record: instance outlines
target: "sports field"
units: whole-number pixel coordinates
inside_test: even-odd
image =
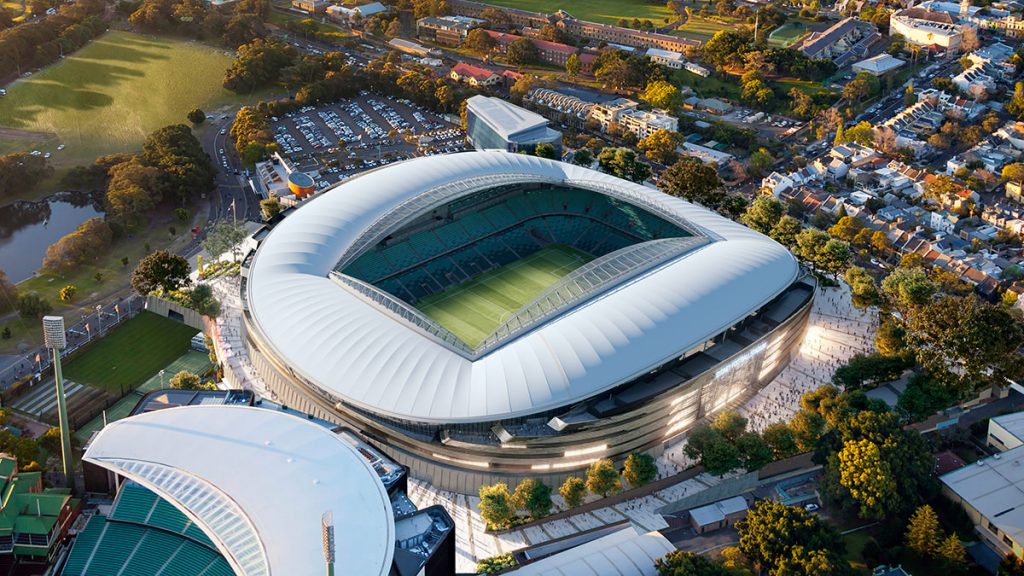
[[[553,245],[515,262],[489,271],[441,293],[430,296],[420,301],[417,306],[425,314],[435,320],[469,345],[476,346],[500,324],[511,313],[516,311],[545,289],[570,272],[590,260],[591,256],[567,246]]]
[[[674,16],[668,9],[665,2],[656,2],[640,0],[487,0],[486,3],[503,7],[515,8],[542,13],[551,14],[561,9],[566,11],[578,19],[607,24],[616,24],[619,19],[624,18],[631,20],[635,18],[651,20],[656,26],[663,26],[665,18]]]
[[[72,356],[65,363],[64,374],[68,379],[111,391],[116,394],[135,388],[190,349],[190,339],[198,332],[186,325],[143,310],[137,317],[126,322],[105,337]]]
[[[769,45],[787,48],[793,45],[810,31],[807,27],[800,23],[786,23],[773,31],[769,34],[768,41]]]
[[[687,20],[687,22],[673,31],[673,35],[702,42],[706,42],[712,38],[717,32],[724,30],[734,30],[740,20],[733,18],[709,19],[702,18],[694,13],[691,9],[691,14]]]
[[[223,51],[195,42],[116,31],[111,31],[65,59],[9,86],[7,96],[0,98],[0,126],[44,135],[56,135],[44,142],[6,138],[0,132],[0,150],[40,150],[54,154],[50,161],[60,166],[88,163],[100,155],[138,149],[147,134],[171,123],[186,123],[186,113],[197,106],[209,112],[225,105],[251,100],[254,96],[241,97],[222,88],[223,75],[233,58]],[[57,144],[65,144],[65,150],[56,151]]]

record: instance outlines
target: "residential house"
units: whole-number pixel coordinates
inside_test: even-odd
[[[451,68],[449,76],[454,81],[466,83],[472,86],[491,86],[497,84],[501,81],[501,77],[496,71],[480,66],[460,62]]]

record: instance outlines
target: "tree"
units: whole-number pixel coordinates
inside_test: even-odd
[[[74,270],[86,263],[94,261],[98,256],[106,252],[112,243],[113,233],[109,225],[103,220],[99,218],[92,218],[79,225],[75,231],[63,237],[55,243],[48,247],[42,263],[43,268],[49,271],[55,271]]]
[[[751,154],[748,165],[752,175],[760,175],[770,169],[774,165],[775,160],[766,148],[759,148],[758,150]]]
[[[149,135],[144,142],[142,158],[146,165],[161,169],[161,190],[183,204],[189,200],[213,188],[215,171],[209,157],[188,127],[182,124],[178,124],[162,128]]]
[[[223,84],[225,88],[234,92],[245,93],[271,85],[279,80],[282,70],[295,62],[297,55],[292,47],[277,39],[267,40],[256,38],[250,42],[239,46],[237,50],[237,56],[225,73]]]
[[[230,222],[225,220],[218,223],[209,233],[207,237],[202,244],[203,248],[208,252],[212,261],[219,259],[222,255],[230,251],[234,252],[239,244],[246,238],[247,233],[243,224]]]
[[[216,386],[212,384],[203,384],[200,376],[183,369],[170,378],[169,382],[171,389],[190,390],[215,390]]]
[[[211,318],[215,318],[220,315],[221,309],[220,303],[213,294],[212,288],[207,284],[198,284],[189,295],[189,307],[203,315]]]
[[[0,315],[14,309],[18,296],[18,290],[15,284],[10,281],[4,271],[0,268]]]
[[[1024,119],[1024,82],[1018,82],[1015,85],[1014,91],[1011,100],[1006,106],[1006,110],[1012,115],[1019,120]]]
[[[1006,379],[1017,380],[1021,377],[1024,366],[1017,351],[1024,345],[1024,326],[1001,306],[982,302],[974,296],[944,296],[926,304],[918,314],[912,315],[907,325],[907,340],[919,361],[931,374],[964,393],[970,392],[985,382],[1002,382]]]
[[[851,288],[852,298],[852,302],[855,307],[862,309],[880,304],[881,302],[881,297],[874,279],[869,275],[865,269],[857,266],[851,266],[846,271],[844,279]]]
[[[265,220],[269,221],[281,212],[281,204],[277,198],[268,198],[260,201],[261,212]]]
[[[624,465],[623,475],[629,484],[634,487],[638,487],[646,484],[654,480],[657,476],[657,469],[654,458],[648,454],[636,452],[631,452],[627,458]]]
[[[796,117],[807,120],[814,117],[816,110],[813,99],[808,94],[797,88],[793,88],[787,93],[791,100],[790,106],[793,113]]]
[[[511,552],[498,555],[482,559],[476,563],[476,574],[488,574],[519,566]]]
[[[37,319],[48,314],[52,311],[52,306],[49,301],[44,299],[34,292],[19,295],[15,306],[22,318],[29,319]]]
[[[159,289],[166,293],[190,285],[191,281],[189,277],[190,269],[188,261],[183,257],[161,250],[148,255],[141,260],[133,272],[130,283],[135,291],[142,295],[146,295],[155,290]]]
[[[160,169],[144,165],[138,157],[121,163],[110,168],[108,172],[110,179],[107,186],[106,199],[109,213],[124,225],[132,225],[153,209],[162,195],[162,183],[163,175]]]
[[[801,452],[813,450],[824,433],[826,423],[824,417],[816,411],[808,410],[804,409],[797,412],[790,420],[790,427],[793,432],[794,441]]]
[[[731,442],[735,442],[746,430],[748,420],[735,410],[726,410],[717,415],[710,426],[720,432],[725,439]]]
[[[685,450],[687,456],[699,462],[708,473],[720,476],[741,466],[741,460],[739,450],[718,430],[707,425],[695,427],[688,435]]]
[[[514,491],[512,498],[512,502],[517,508],[529,511],[532,519],[540,519],[550,514],[550,510],[552,506],[551,493],[552,491],[550,487],[536,479],[529,478],[521,481]]]
[[[719,206],[725,195],[724,185],[714,169],[695,158],[687,156],[680,159],[664,171],[658,181],[659,188],[664,192],[673,196],[681,197],[691,202],[696,202],[712,208]]]
[[[565,68],[570,80],[574,80],[579,74],[582,68],[582,63],[578,53],[573,53],[566,59]]]
[[[586,148],[582,148],[575,151],[572,159],[572,163],[577,165],[589,167],[593,161],[593,156],[590,150]]]
[[[602,150],[597,159],[602,170],[618,177],[638,182],[646,180],[650,175],[650,166],[636,159],[636,153],[628,148],[615,148],[607,147]]]
[[[497,45],[496,40],[483,28],[479,27],[470,30],[463,43],[464,47],[478,54],[484,55],[490,53]]]
[[[552,159],[558,159],[558,155],[553,145],[549,143],[541,143],[536,145],[534,152],[534,155],[541,158]]]
[[[882,458],[878,445],[866,439],[856,441],[847,441],[838,455],[840,464],[841,484],[849,490],[854,500],[860,504],[859,514],[862,518],[879,520],[885,518],[894,506],[896,497],[896,482],[888,465]]]
[[[735,444],[737,450],[740,456],[741,466],[748,471],[751,472],[759,470],[773,460],[773,453],[767,442],[760,435],[755,432],[745,432],[736,439]]]
[[[873,126],[869,123],[864,121],[845,129],[843,142],[852,142],[866,146],[872,146],[874,143],[875,135]]]
[[[755,198],[751,205],[743,215],[741,219],[743,223],[752,229],[763,234],[769,234],[772,230],[780,221],[785,211],[785,208],[782,202],[770,196],[766,196],[762,195]]]
[[[901,318],[908,320],[911,315],[931,300],[938,290],[936,283],[930,279],[924,269],[917,267],[904,267],[901,262],[900,266],[891,272],[881,283],[882,292],[888,304],[899,312]]]
[[[1010,163],[1003,167],[1001,174],[1002,178],[1007,181],[1012,181],[1018,183],[1018,185],[1024,185],[1024,163],[1016,162],[1014,163]]]
[[[787,458],[794,455],[799,451],[794,433],[791,427],[784,422],[776,422],[767,426],[762,433],[762,437],[771,450],[773,457],[777,459]]]
[[[792,248],[795,244],[796,238],[802,228],[798,219],[788,215],[781,217],[777,223],[772,228],[769,233],[770,237],[786,247]]]
[[[70,302],[74,299],[76,295],[78,290],[77,286],[73,285],[65,285],[59,292],[59,299],[63,302]]]
[[[907,525],[906,540],[907,546],[922,557],[926,558],[934,556],[940,547],[942,538],[942,530],[940,529],[938,517],[931,506],[926,504],[917,508]]]
[[[661,109],[672,110],[679,107],[682,103],[682,97],[679,88],[669,82],[662,80],[655,80],[647,83],[642,99],[652,107]]]
[[[748,559],[766,569],[770,576],[788,576],[792,574],[844,575],[849,574],[849,566],[843,557],[845,547],[841,535],[830,525],[824,522],[817,516],[796,507],[783,505],[770,499],[765,499],[757,502],[749,511],[746,517],[735,524],[739,534],[739,548]],[[818,572],[805,570],[808,564],[829,567],[824,571]]]
[[[673,550],[663,557],[656,559],[655,566],[658,576],[729,576],[730,572],[724,568],[721,562],[712,560],[704,555],[677,550]]]
[[[585,498],[587,491],[587,486],[585,481],[577,476],[569,476],[559,489],[559,493],[565,501],[568,508],[575,508],[582,504]]]
[[[606,459],[602,459],[594,462],[588,467],[586,484],[589,491],[605,497],[612,493],[617,492],[621,487],[619,476],[611,460]]]
[[[950,533],[942,542],[939,547],[937,554],[939,558],[945,566],[951,569],[956,570],[962,569],[966,563],[966,551],[958,536],[954,533]]]
[[[521,66],[534,64],[538,61],[540,56],[539,51],[534,43],[528,38],[522,37],[508,44],[505,53],[505,57],[509,64],[516,66]]]
[[[187,118],[191,123],[196,124],[200,124],[204,122],[206,118],[206,114],[202,110],[198,108],[194,108],[187,113]]]
[[[478,511],[487,524],[489,529],[500,529],[508,526],[515,516],[515,512],[512,500],[512,496],[509,492],[507,484],[503,483],[498,483],[490,486],[481,486],[479,490],[480,501],[478,505]]]
[[[951,177],[945,174],[938,174],[935,178],[924,186],[924,192],[926,197],[942,202],[944,198],[951,196],[961,189],[961,186],[954,181]]]
[[[659,129],[647,137],[639,141],[637,146],[649,159],[662,164],[669,164],[675,161],[678,157],[676,150],[679,139],[678,133],[669,131],[665,129]]]

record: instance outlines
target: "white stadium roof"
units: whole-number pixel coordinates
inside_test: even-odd
[[[92,441],[83,459],[138,482],[181,510],[205,532],[240,576],[299,576],[325,573],[320,520],[326,511],[334,513],[336,563],[342,574],[387,575],[391,569],[395,540],[394,518],[387,492],[371,466],[349,443],[325,428],[298,417],[268,409],[233,406],[192,406],[153,411],[109,424]]]
[[[640,533],[635,525],[631,524],[621,530],[530,564],[511,573],[518,576],[656,576],[655,561],[676,549],[660,532]]]
[[[581,167],[524,155],[495,152],[474,152],[414,159],[368,173],[341,184],[292,213],[268,234],[250,265],[246,296],[252,321],[263,334],[263,343],[294,372],[337,398],[376,413],[418,422],[450,423],[490,421],[533,414],[586,399],[644,373],[734,324],[778,295],[797,278],[799,267],[787,249],[766,237],[703,208],[639,185]],[[488,177],[500,182],[540,180],[599,191],[611,188],[661,207],[712,241],[634,277],[472,359],[340,285],[329,277],[338,262],[371,226],[397,206],[443,188],[459,188],[458,193],[441,198],[440,205],[483,188]]]

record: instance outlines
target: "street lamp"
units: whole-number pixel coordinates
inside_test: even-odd
[[[95,308],[97,314],[98,334],[102,334],[102,305],[97,304]]]
[[[164,378],[165,370],[161,369],[159,372],[161,388],[161,390],[164,386]]]
[[[60,359],[60,350],[66,347],[67,343],[63,316],[44,316],[42,321],[43,326],[45,346],[51,350],[53,355],[56,393],[58,408],[59,422],[61,434],[62,458],[62,465],[65,482],[68,487],[73,486],[72,471],[73,464],[70,437],[70,425],[68,419]]]

